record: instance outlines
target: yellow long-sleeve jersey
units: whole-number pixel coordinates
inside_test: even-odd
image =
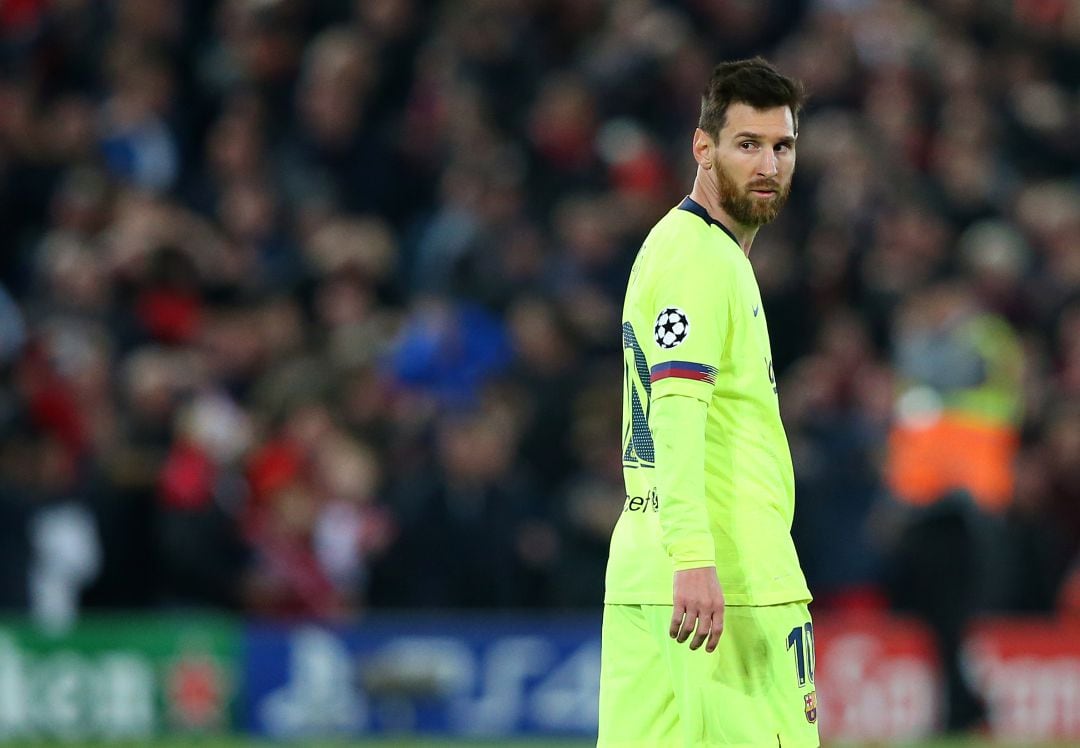
[[[646,239],[633,266],[623,309],[624,388],[622,452],[626,490],[624,509],[612,535],[604,602],[616,604],[671,604],[673,571],[716,564],[727,605],[770,605],[811,599],[790,534],[794,505],[794,478],[788,442],[781,421],[766,318],[752,266],[730,232],[689,197],[658,222]]]

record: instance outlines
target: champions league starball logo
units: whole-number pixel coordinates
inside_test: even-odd
[[[681,344],[688,337],[690,324],[686,313],[681,309],[674,307],[668,307],[661,311],[656,320],[654,327],[654,340],[661,349],[671,349]]]

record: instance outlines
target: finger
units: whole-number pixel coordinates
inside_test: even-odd
[[[708,619],[703,618],[699,620],[696,632],[689,646],[690,650],[696,650],[701,647],[701,646],[710,635],[710,629],[708,623]]]
[[[675,638],[678,636],[685,612],[685,608],[680,605],[676,605],[673,610],[673,614],[669,628],[669,634],[671,638]]]
[[[678,634],[677,639],[679,644],[686,642],[697,625],[698,617],[696,610],[688,610],[685,616]]]
[[[713,615],[711,628],[706,646],[706,652],[713,653],[718,645],[723,629],[723,613],[717,613]]]

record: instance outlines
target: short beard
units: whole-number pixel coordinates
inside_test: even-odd
[[[790,183],[783,190],[776,182],[769,182],[766,188],[776,190],[776,197],[770,201],[757,200],[749,194],[749,188],[743,192],[736,184],[719,162],[714,162],[714,171],[717,176],[717,185],[721,207],[740,225],[751,227],[759,227],[772,221],[776,218],[786,202],[790,192]]]

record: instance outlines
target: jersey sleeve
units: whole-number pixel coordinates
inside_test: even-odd
[[[649,352],[650,374],[653,401],[674,394],[689,396],[705,402],[710,400],[731,327],[730,301],[732,290],[732,274],[726,262],[716,256],[716,247],[710,247],[700,251],[675,246],[670,254],[671,261],[657,277],[652,293],[651,328],[643,332]]]
[[[715,550],[705,500],[705,440],[704,436],[708,405],[695,398],[673,395],[656,402],[652,411],[652,432],[655,444],[657,473],[657,488],[660,499],[659,517],[662,543],[676,570],[715,566]]]

